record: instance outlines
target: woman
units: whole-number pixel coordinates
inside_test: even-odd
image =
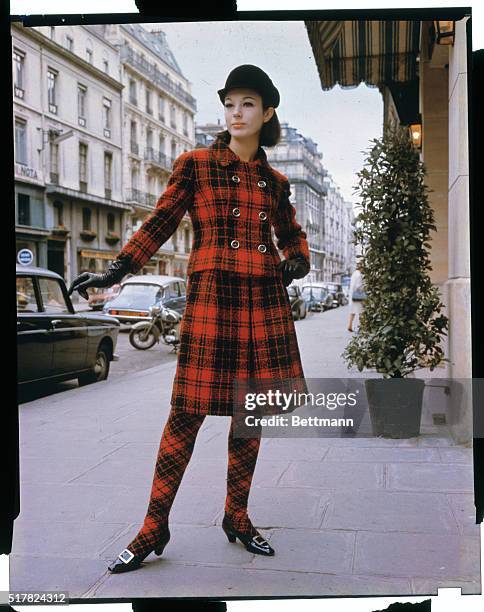
[[[253,438],[236,437],[234,427],[234,380],[249,378],[268,381],[294,379],[300,380],[297,390],[307,391],[286,286],[295,278],[303,278],[310,269],[309,251],[305,233],[295,219],[295,209],[289,202],[290,189],[287,178],[269,165],[262,145],[273,146],[280,140],[280,126],[275,110],[279,103],[279,93],[266,73],[254,65],[242,65],[232,70],[218,95],[224,107],[227,130],[218,134],[212,146],[183,153],[175,160],[167,188],[158,201],[155,209],[120,252],[104,275],[82,275],[73,282],[69,291],[76,289],[86,298],[86,287],[117,282],[128,272],[136,273],[174,232],[187,210],[192,222],[195,237],[188,265],[187,303],[180,329],[180,345],[169,414],[161,439],[147,514],[140,532],[108,568],[114,573],[135,570],[152,550],[160,556],[169,539],[168,515],[193,449],[198,431],[206,415],[232,416],[228,446],[227,494],[222,528],[230,542],[241,541],[250,552],[271,556],[275,552],[252,524],[247,513],[248,497],[260,444],[261,427],[255,428]],[[286,259],[281,261],[271,237],[271,225]]]
[[[358,314],[358,317],[362,313],[364,304],[364,300],[353,300],[353,293],[356,291],[363,292],[363,281],[361,271],[361,263],[357,263],[356,268],[353,272],[351,277],[349,290],[350,300],[350,311],[348,327],[348,331],[353,332],[353,323],[356,315]]]

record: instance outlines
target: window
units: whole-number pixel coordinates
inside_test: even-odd
[[[17,50],[14,50],[13,56],[14,70],[14,95],[22,99],[24,98],[24,63],[25,55]]]
[[[113,232],[115,231],[115,217],[113,213],[108,213],[107,218],[108,231]]]
[[[159,119],[164,122],[165,120],[165,101],[163,97],[161,96],[160,95],[158,99],[159,105],[158,109],[159,115]]]
[[[107,59],[103,59],[103,69],[106,74],[109,74],[109,63]]]
[[[55,211],[56,223],[57,226],[62,226],[64,225],[63,218],[63,203],[60,201],[54,201],[53,206]]]
[[[18,224],[20,225],[31,226],[30,217],[30,197],[29,195],[18,193]]]
[[[103,118],[104,136],[110,138],[111,134],[111,101],[107,98],[103,98]]]
[[[173,161],[175,159],[177,155],[176,154],[176,142],[174,141],[172,141],[171,146],[171,156]]]
[[[50,26],[50,39],[54,41],[55,41],[55,28],[54,26]]]
[[[78,119],[79,125],[86,127],[86,109],[87,93],[87,89],[83,84],[78,84]]]
[[[131,121],[130,128],[130,149],[132,153],[138,154],[137,134],[136,123],[135,121]]]
[[[57,279],[39,277],[39,286],[44,312],[61,313],[68,313],[70,312],[65,300],[60,283]]]
[[[86,60],[91,64],[93,64],[93,53],[92,49],[88,48],[86,48]]]
[[[88,148],[87,144],[83,143],[79,143],[79,172],[80,190],[83,191],[87,190],[87,186],[88,176],[87,172],[88,170],[87,166],[88,156]]]
[[[91,230],[91,209],[86,207],[82,209],[82,224],[83,230]]]
[[[188,117],[187,113],[184,112],[183,115],[183,131],[184,135],[188,136]]]
[[[148,88],[146,88],[146,112],[150,114],[153,114],[153,110],[151,104],[151,90]]]
[[[137,190],[138,188],[139,171],[135,168],[133,168],[131,172],[131,185],[133,190]]]
[[[176,127],[176,110],[174,105],[170,105],[170,121],[171,127],[177,128]]]
[[[16,118],[15,121],[15,161],[21,164],[27,165],[27,154],[26,131],[26,121]]]
[[[31,277],[19,276],[16,279],[17,310],[17,312],[35,313],[39,312],[37,301],[34,288],[33,280]]]
[[[105,152],[104,157],[104,172],[105,194],[106,198],[110,199],[111,195],[112,185],[112,153],[108,152]]]
[[[47,73],[48,89],[48,96],[49,112],[57,114],[57,80],[58,76],[56,72],[50,69],[49,69]]]
[[[148,129],[146,135],[146,145],[148,152],[152,152],[151,151],[153,147],[153,131],[150,129]]]
[[[49,155],[50,161],[50,182],[58,185],[59,179],[59,163],[58,165],[59,148],[58,144],[51,142],[50,145]]]
[[[133,79],[129,79],[129,102],[135,105],[137,104],[137,100],[136,81]]]
[[[190,232],[188,228],[185,228],[184,233],[185,249],[185,253],[188,253],[190,250]]]
[[[74,51],[74,42],[72,37],[68,35],[66,35],[65,38],[65,45],[68,50],[72,52]]]

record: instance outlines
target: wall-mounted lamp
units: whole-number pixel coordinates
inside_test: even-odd
[[[414,146],[421,150],[422,148],[422,125],[421,121],[419,121],[408,125],[411,139]]]
[[[435,36],[435,40],[436,44],[449,45],[453,45],[455,40],[455,21],[442,21],[434,20]]]

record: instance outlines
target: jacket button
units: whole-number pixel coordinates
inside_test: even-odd
[[[259,217],[261,220],[265,220],[267,219],[267,215],[264,211],[260,211],[259,213]]]
[[[233,175],[232,178],[233,181],[237,183],[241,182],[240,181],[240,179],[237,175]]]
[[[262,188],[266,186],[266,182],[264,180],[260,180],[259,182],[258,180],[258,186]]]
[[[239,217],[240,215],[240,209],[238,208],[234,208],[232,212],[235,217]]]
[[[261,253],[265,253],[267,249],[267,248],[264,244],[260,244],[259,246],[258,244],[258,249]]]
[[[240,244],[239,246],[239,241],[235,240],[232,240],[230,244],[231,244],[231,247],[235,249],[239,248]]]

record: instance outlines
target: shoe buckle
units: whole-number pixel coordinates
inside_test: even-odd
[[[267,549],[269,545],[267,541],[260,535],[257,535],[253,537],[253,541],[258,545],[260,546],[267,547]]]
[[[118,556],[118,557],[122,562],[126,564],[130,562],[134,557],[135,555],[128,549],[124,549]]]

